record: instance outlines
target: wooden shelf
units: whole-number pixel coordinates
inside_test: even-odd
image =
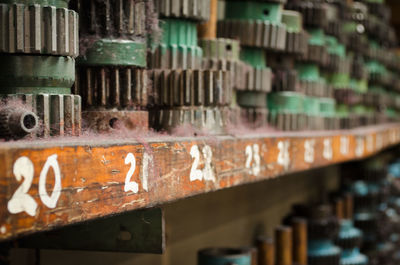
[[[160,139],[148,138],[140,142],[128,139],[112,140],[106,138],[53,141],[2,143],[0,147],[1,170],[0,175],[0,240],[10,239],[22,235],[133,210],[149,207],[199,194],[276,177],[285,174],[367,157],[400,142],[400,123],[345,131],[258,134],[242,136],[230,136],[183,138],[164,137]]]

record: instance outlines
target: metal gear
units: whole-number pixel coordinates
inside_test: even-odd
[[[155,11],[159,14],[159,17],[164,18],[175,18],[192,20],[205,21],[209,20],[210,12],[210,0],[154,0]]]
[[[83,44],[89,36],[104,37],[121,37],[130,39],[140,37],[140,36],[145,37],[147,33],[146,27],[147,9],[146,4],[147,0],[101,0],[72,0],[71,4],[78,13],[83,14],[80,18],[80,30]]]
[[[175,107],[199,107],[203,106],[208,107],[221,107],[230,105],[232,97],[232,90],[229,72],[208,70],[153,70],[152,75],[152,80],[155,91],[155,102],[157,106],[170,108]]]
[[[243,46],[263,48],[271,50],[284,50],[286,45],[286,31],[285,26],[281,25],[272,24],[267,21],[235,20],[231,20],[227,19],[218,22],[218,36],[224,38],[238,39]]]
[[[32,112],[28,110],[21,107],[6,107],[0,109],[0,137],[7,139],[16,139],[21,138],[34,132],[38,127],[39,122],[37,116]]]
[[[0,21],[2,21],[0,29],[0,52],[11,54],[29,54],[52,55],[70,56],[74,58],[79,55],[78,22],[78,16],[76,12],[65,8],[57,8],[54,6],[43,6],[35,4],[30,5],[20,4],[0,4]]]

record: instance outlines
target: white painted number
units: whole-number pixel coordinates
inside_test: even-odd
[[[285,169],[286,171],[289,167],[290,163],[290,155],[289,153],[290,143],[287,139],[286,141],[280,141],[278,144],[279,152],[277,161],[279,165],[283,166]]]
[[[204,167],[202,170],[198,168],[200,161],[200,151],[197,145],[193,145],[190,152],[191,157],[194,159],[193,162],[190,173],[190,181],[200,180],[212,181],[216,181],[214,171],[212,167],[212,156],[213,158],[212,150],[210,146],[206,145],[203,147],[202,152],[204,159]]]
[[[309,140],[306,140],[304,144],[305,151],[304,155],[304,159],[306,163],[312,163],[314,162],[315,152],[315,140],[313,139]]]
[[[332,140],[333,139],[324,139],[323,144],[324,145],[323,152],[323,157],[327,160],[332,160],[333,158]]]
[[[348,137],[346,136],[342,136],[340,139],[340,151],[342,155],[348,155],[350,150],[350,142]]]
[[[375,146],[376,144],[376,149],[378,150],[382,149],[383,145],[383,138],[381,134],[379,133],[377,134],[376,135],[376,141]]]
[[[366,141],[367,141],[366,146],[368,152],[373,152],[374,143],[373,142],[373,137],[372,135],[368,135]]]
[[[22,183],[16,191],[8,203],[7,207],[10,213],[15,214],[25,212],[31,216],[35,216],[37,208],[37,204],[35,200],[27,193],[31,186],[33,180],[34,174],[34,166],[30,159],[26,157],[19,157],[14,164],[13,171],[15,177],[18,182],[24,179]]]
[[[39,183],[39,194],[42,201],[47,207],[51,208],[55,208],[57,204],[59,198],[61,194],[61,174],[59,166],[57,159],[57,155],[53,155],[49,157],[48,158],[40,174]],[[55,183],[50,197],[48,194],[46,188],[46,183],[47,175],[50,169],[51,168],[52,168],[54,173]]]
[[[8,203],[7,207],[10,213],[15,214],[25,212],[31,216],[35,216],[37,209],[37,202],[28,193],[33,181],[34,173],[34,166],[31,160],[26,157],[21,157],[14,162],[13,172],[18,182],[24,178],[24,180],[20,187],[16,191]],[[44,205],[45,205],[49,208],[55,208],[61,194],[61,171],[57,159],[57,155],[51,155],[47,160],[39,176],[39,184],[38,188],[39,196]],[[54,173],[55,183],[51,195],[48,194],[46,187],[47,175],[51,167]]]
[[[142,182],[142,186],[145,191],[148,191],[148,176],[149,164],[151,164],[153,162],[152,157],[145,152],[143,154],[142,171],[142,176],[141,180]]]
[[[126,176],[125,181],[124,191],[127,192],[129,192],[138,193],[139,187],[138,183],[131,181],[131,179],[136,169],[136,160],[135,156],[131,153],[128,153],[128,154],[125,159],[125,164],[128,165],[130,164],[131,166]]]
[[[356,139],[356,148],[355,153],[357,157],[361,157],[363,155],[364,151],[364,139],[360,137]]]
[[[258,144],[253,144],[255,145],[248,145],[246,148],[245,152],[247,157],[246,162],[246,167],[249,171],[251,175],[252,174],[256,176],[260,173],[261,169],[261,165],[260,148]]]

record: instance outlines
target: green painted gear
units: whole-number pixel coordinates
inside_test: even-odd
[[[146,43],[124,40],[104,39],[100,39],[93,44],[90,48],[88,48],[85,55],[78,58],[78,63],[82,65],[89,65],[96,66],[94,65],[104,66],[108,65],[121,66],[119,65],[128,66],[133,66],[146,67]]]
[[[312,97],[306,96],[304,100],[304,110],[305,114],[312,116],[317,116],[319,115],[320,107],[320,101],[318,97]]]
[[[228,1],[226,4],[225,15],[225,19],[234,19],[253,20],[257,20],[268,21],[273,24],[281,24],[282,19],[283,5],[279,3],[274,3],[251,1]]]
[[[240,54],[240,45],[237,40],[221,38],[215,39],[203,39],[199,41],[199,45],[203,50],[204,57],[211,59],[216,59],[234,61],[238,61]]]
[[[68,8],[68,3],[69,5],[70,0],[0,0],[0,3],[11,4],[17,4],[32,5],[37,4],[43,6],[54,6],[60,8]]]
[[[321,78],[320,71],[318,65],[309,63],[300,63],[296,65],[296,68],[299,74],[299,79],[302,81],[317,82],[321,82]]]
[[[320,115],[324,117],[334,117],[336,112],[336,102],[334,99],[330,98],[320,98]]]
[[[197,25],[195,22],[187,20],[169,19],[164,19],[160,21],[160,26],[162,33],[161,43],[171,45],[177,45],[196,46],[198,45],[197,30]]]
[[[348,118],[350,114],[349,107],[348,105],[342,104],[337,104],[336,107],[336,116],[340,118]]]
[[[327,50],[329,54],[332,54],[340,57],[341,58],[345,58],[346,56],[346,48],[343,44],[339,43],[337,39],[333,36],[326,35],[325,37],[325,41],[328,48]]]
[[[351,78],[349,84],[350,89],[359,93],[364,94],[368,91],[368,81],[366,80],[362,80]]]
[[[267,95],[265,92],[247,91],[237,91],[237,101],[238,105],[244,108],[266,108],[267,100]]]
[[[316,28],[314,29],[308,29],[309,35],[310,33],[309,43],[310,45],[321,46],[325,46],[326,44],[326,39],[325,34],[323,29]]]
[[[304,101],[305,97],[302,94],[294,92],[276,92],[272,93],[268,93],[268,104],[269,111],[271,114],[276,113],[284,113],[299,114],[304,113]]]
[[[75,80],[75,61],[72,57],[50,56],[39,56],[19,55],[21,56],[1,54],[0,57],[0,94],[16,94],[20,93],[27,94],[37,94],[41,93],[58,94],[71,94],[71,88]]]
[[[240,54],[240,59],[245,62],[256,68],[260,69],[263,68],[267,68],[266,63],[266,55],[264,50],[263,49],[255,48],[242,48]]]
[[[326,79],[330,85],[332,85],[333,88],[338,89],[342,89],[349,88],[350,80],[350,75],[345,73],[335,73],[328,75]]]
[[[283,22],[286,26],[287,31],[290,32],[300,33],[303,29],[302,22],[302,16],[300,12],[289,10],[283,10],[282,17],[282,24]]]

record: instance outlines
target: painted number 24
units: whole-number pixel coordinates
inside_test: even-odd
[[[32,196],[28,194],[32,184],[34,176],[34,166],[31,160],[27,157],[20,157],[15,161],[13,168],[13,173],[17,181],[23,180],[22,184],[18,188],[14,193],[12,197],[8,202],[7,207],[10,213],[15,214],[25,212],[31,216],[35,216],[37,211],[37,203]],[[38,193],[41,200],[48,208],[55,208],[61,193],[61,174],[59,165],[57,159],[57,155],[51,155],[47,160],[40,174],[39,179]],[[55,179],[55,183],[51,195],[47,194],[46,185],[47,175],[51,167],[53,170]]]

